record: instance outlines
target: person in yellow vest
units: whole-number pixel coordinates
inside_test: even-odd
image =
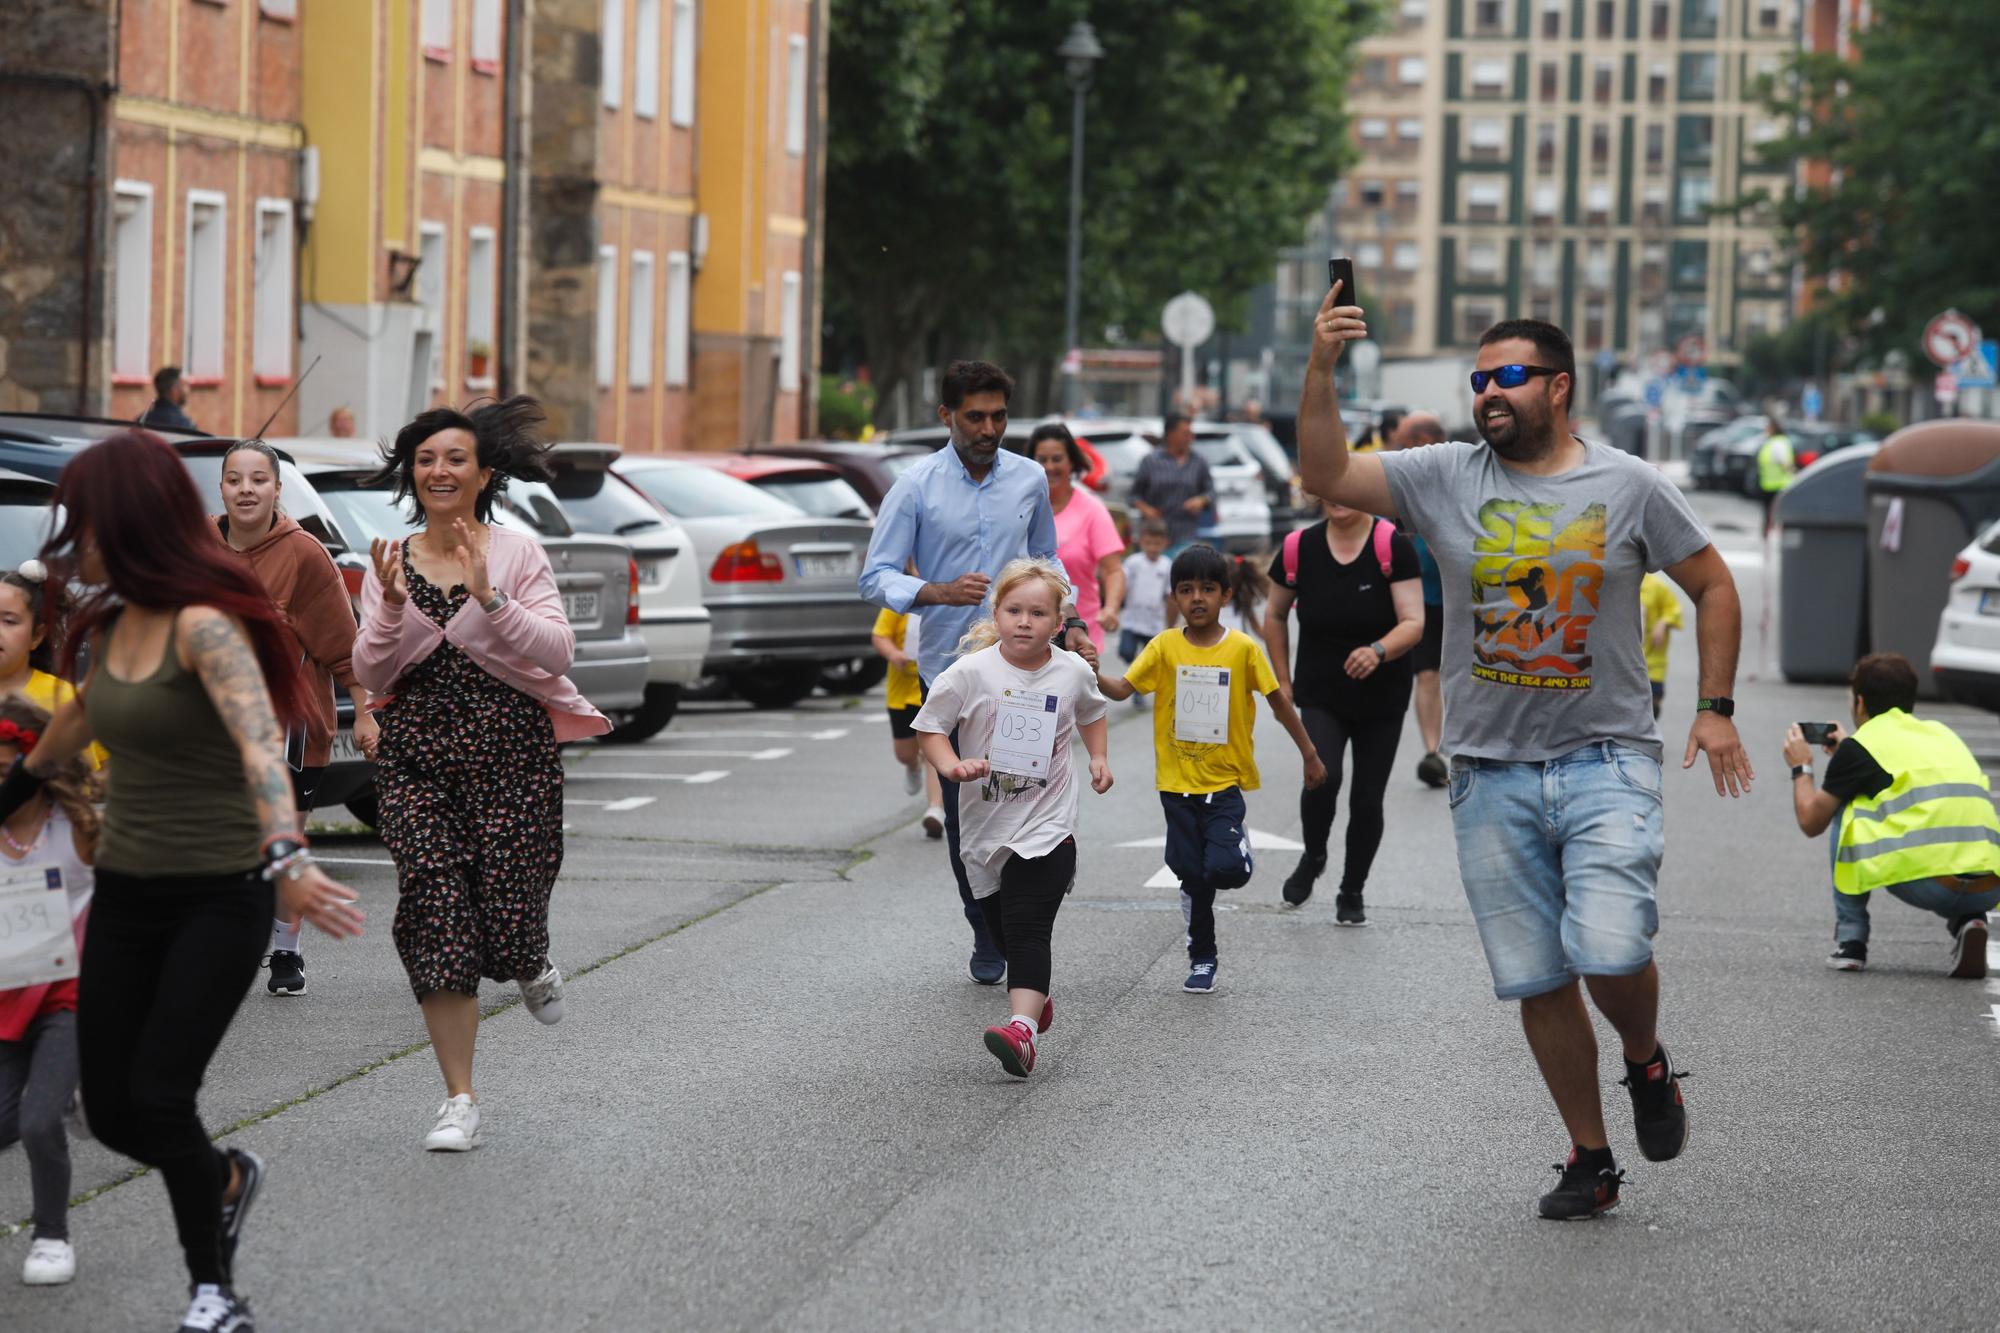
[[[1757,485],[1764,504],[1764,525],[1767,534],[1771,526],[1776,499],[1796,475],[1798,469],[1794,448],[1779,419],[1773,415],[1767,419],[1767,434],[1758,451],[1756,458]]]
[[[1867,965],[1868,894],[1881,888],[1909,905],[1944,917],[1952,937],[1950,977],[1975,979],[1986,977],[1987,913],[2000,903],[2000,825],[1980,763],[1948,726],[1912,716],[1919,684],[1913,665],[1899,654],[1877,653],[1861,658],[1851,674],[1853,734],[1835,728],[1826,749],[1832,754],[1823,785],[1813,786],[1812,749],[1797,724],[1788,729],[1784,753],[1792,772],[1795,813],[1799,827],[1809,838],[1835,826],[1832,852],[1837,946],[1827,963],[1836,970],[1859,971]]]

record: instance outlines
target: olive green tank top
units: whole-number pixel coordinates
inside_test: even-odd
[[[95,737],[110,753],[106,815],[95,864],[115,872],[142,877],[212,876],[253,870],[261,861],[261,828],[239,751],[195,672],[181,667],[174,638],[170,635],[161,667],[141,682],[119,681],[101,661],[86,694],[85,709]]]

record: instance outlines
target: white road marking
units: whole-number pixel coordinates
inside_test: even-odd
[[[670,741],[682,739],[719,740],[752,739],[768,739],[829,741],[841,739],[850,733],[845,727],[811,732],[756,730],[673,731],[668,735],[650,743],[651,748],[668,748]]]
[[[621,751],[617,759],[635,761],[676,760],[686,758],[729,758],[768,761],[784,758],[794,754],[794,749],[775,747],[758,750],[717,750],[671,749],[663,747],[658,749]],[[572,768],[572,773],[588,770],[589,764],[580,764]]]
[[[1271,851],[1305,851],[1305,845],[1286,837],[1250,828],[1246,832],[1254,850]],[[1115,844],[1121,848],[1163,848],[1166,842],[1165,834]]]
[[[641,796],[608,801],[571,798],[566,799],[566,805],[601,807],[606,813],[621,813],[640,808],[654,802],[657,798],[649,796]]]
[[[567,776],[568,780],[610,780],[678,782],[690,785],[705,785],[727,778],[731,772],[727,770],[710,770],[689,774],[627,773],[619,772],[593,772],[585,769],[569,772]]]

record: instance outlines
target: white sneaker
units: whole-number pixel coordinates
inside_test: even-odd
[[[178,1333],[255,1333],[249,1306],[228,1289],[214,1284],[200,1284],[193,1289],[190,1305]]]
[[[524,1005],[536,1019],[547,1026],[560,1022],[564,1012],[563,998],[564,992],[563,977],[552,961],[539,975],[531,979],[523,979],[518,982]]]
[[[926,836],[933,840],[941,839],[945,833],[944,812],[942,806],[932,806],[927,809],[922,822],[922,826]]]
[[[22,1282],[26,1285],[59,1285],[69,1283],[75,1275],[76,1263],[74,1249],[66,1240],[42,1238],[34,1240],[26,1257],[22,1272]]]
[[[437,1122],[425,1140],[425,1148],[429,1151],[462,1152],[477,1148],[481,1144],[479,1107],[470,1094],[461,1094],[450,1098],[440,1107]]]
[[[920,794],[923,788],[923,779],[921,763],[906,768],[904,778],[904,788],[907,795],[914,796]]]

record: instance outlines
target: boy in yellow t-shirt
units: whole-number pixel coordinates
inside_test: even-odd
[[[1183,624],[1152,638],[1121,679],[1099,675],[1100,690],[1111,700],[1124,700],[1138,693],[1154,694],[1156,779],[1167,823],[1166,863],[1181,882],[1188,927],[1191,971],[1182,990],[1201,995],[1214,990],[1218,959],[1213,908],[1216,892],[1244,886],[1255,868],[1244,825],[1244,792],[1260,786],[1253,745],[1256,694],[1263,694],[1302,754],[1307,788],[1317,788],[1328,775],[1296,711],[1283,694],[1263,650],[1246,634],[1225,628],[1217,619],[1230,594],[1231,564],[1211,547],[1195,544],[1175,558],[1170,573],[1170,596]]]
[[[944,836],[944,816],[939,778],[921,760],[918,739],[912,725],[925,698],[918,667],[918,643],[921,633],[920,617],[884,610],[880,612],[874,626],[872,641],[876,652],[890,663],[885,684],[894,755],[903,766],[906,794],[915,795],[921,790],[927,791],[927,809],[922,823],[927,836],[934,840]]]
[[[1668,581],[1656,572],[1643,576],[1640,589],[1646,664],[1651,687],[1654,717],[1661,716],[1667,673],[1670,632],[1684,627],[1679,600]]]

